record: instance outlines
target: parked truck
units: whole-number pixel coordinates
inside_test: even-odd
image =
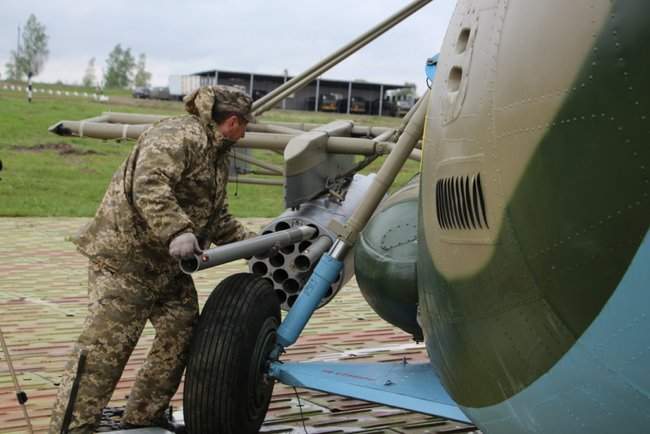
[[[176,100],[180,100],[186,95],[199,88],[201,84],[200,81],[200,77],[196,75],[170,75],[169,80],[169,99]]]

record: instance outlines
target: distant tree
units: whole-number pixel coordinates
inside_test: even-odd
[[[45,26],[38,21],[34,14],[30,14],[22,34],[21,40],[16,50],[12,50],[10,56],[10,60],[6,65],[7,74],[9,79],[22,80],[30,71],[34,77],[41,72],[46,61],[49,55],[48,42],[49,37],[47,36]]]
[[[45,32],[45,26],[38,22],[35,16],[31,14],[25,27],[22,37],[23,41],[24,59],[27,72],[31,71],[34,76],[38,75],[42,70],[45,63],[49,55],[48,42],[49,38]]]
[[[94,86],[96,82],[95,61],[95,57],[92,57],[89,61],[81,84],[85,87],[90,87]]]
[[[10,61],[5,64],[6,70],[7,80],[15,80],[13,81],[21,80],[25,75],[20,69],[18,65],[20,64],[18,57],[17,51],[12,50],[10,54],[11,58]]]
[[[136,68],[136,72],[135,76],[134,81],[135,86],[145,87],[149,86],[151,78],[151,73],[146,70],[146,55],[143,53],[139,55],[139,56]]]
[[[129,86],[133,80],[133,70],[136,66],[134,58],[131,52],[130,48],[122,49],[121,44],[117,44],[111,52],[106,62],[106,70],[104,74],[105,86],[108,87],[120,87],[124,88]]]

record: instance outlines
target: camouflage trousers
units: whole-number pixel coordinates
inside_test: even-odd
[[[152,276],[150,285],[142,283],[144,279],[112,272],[92,263],[89,267],[89,311],[71,358],[66,367],[57,396],[49,429],[49,434],[59,434],[70,398],[71,390],[76,376],[80,352],[85,349],[86,359],[79,376],[78,389],[73,405],[72,419],[69,428],[69,433],[92,433],[99,421],[102,409],[108,404],[115,387],[147,321],[151,321],[155,331],[155,337],[151,348],[130,392],[123,421],[136,425],[146,425],[162,415],[179,386],[185,366],[192,328],[198,317],[198,304],[196,291],[191,276],[180,274],[170,277]]]

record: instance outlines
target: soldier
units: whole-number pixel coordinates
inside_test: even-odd
[[[254,236],[228,213],[226,195],[229,162],[228,153],[234,142],[244,136],[246,125],[251,119],[251,98],[236,88],[224,86],[211,86],[199,89],[185,98],[185,107],[189,114],[161,121],[143,133],[126,160],[114,175],[94,218],[79,234],[74,241],[80,252],[89,258],[89,312],[71,359],[66,368],[53,411],[49,433],[58,434],[69,424],[69,433],[88,433],[93,432],[148,319],[154,325],[156,335],[146,360],[138,373],[126,406],[123,422],[126,427],[159,425],[165,422],[162,416],[178,387],[185,365],[192,328],[198,317],[197,294],[191,277],[180,272],[177,259],[198,254],[212,242],[218,245]]]

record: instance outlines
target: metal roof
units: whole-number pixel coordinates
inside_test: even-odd
[[[403,84],[392,84],[372,82],[363,80],[351,80],[331,79],[320,77],[319,80],[321,85],[331,85],[329,84],[347,86],[350,82],[354,87],[371,88],[383,86],[385,90],[392,89],[398,89],[408,87]],[[283,75],[259,73],[236,71],[232,71],[212,69],[193,73],[189,75],[204,76],[213,76],[218,73],[219,74],[240,75],[250,77],[251,74],[256,78],[265,78],[284,81],[285,76]],[[288,79],[294,78],[290,74],[287,78]],[[316,81],[315,79],[310,84]]]

